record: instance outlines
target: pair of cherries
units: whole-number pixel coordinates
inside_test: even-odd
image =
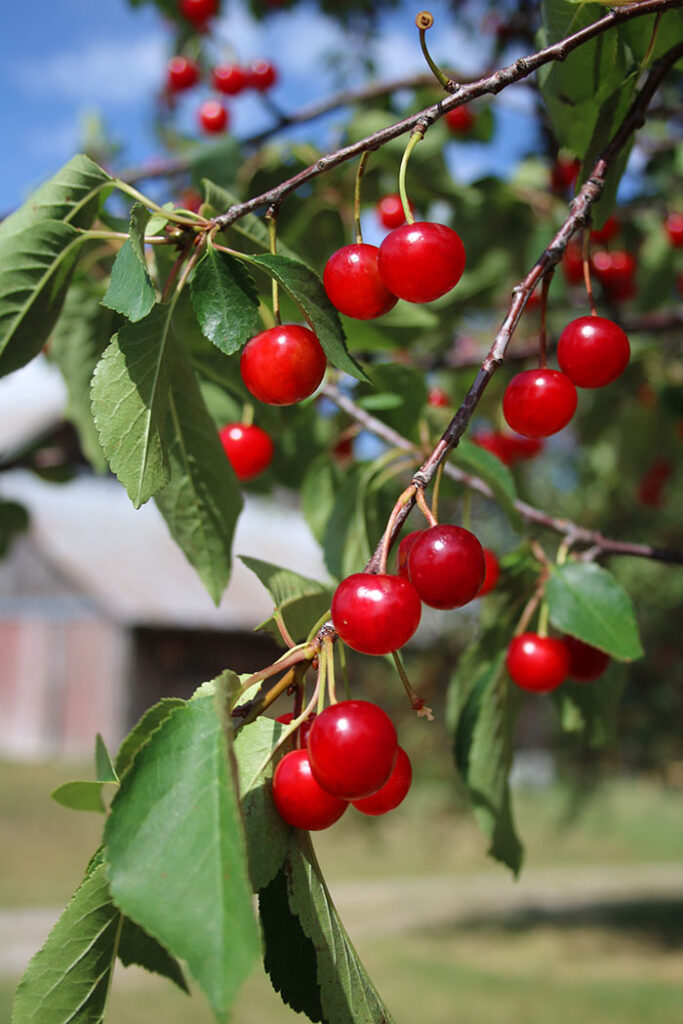
[[[323,283],[329,299],[338,310],[349,317],[364,320],[377,318],[392,309],[399,298],[415,303],[430,302],[444,295],[458,283],[465,266],[465,250],[459,235],[447,225],[428,222],[417,222],[397,227],[386,236],[379,247],[361,242],[343,247],[329,258],[323,272]]]
[[[593,315],[576,318],[565,327],[558,341],[557,356],[561,371],[544,368],[524,371],[513,377],[506,389],[503,399],[503,414],[510,427],[518,433],[528,438],[543,438],[556,433],[569,423],[577,407],[576,387],[591,389],[605,386],[615,380],[627,366],[630,356],[629,341],[624,331],[616,324],[608,319]]]
[[[374,816],[386,813],[399,805],[409,790],[412,778],[412,768],[408,756],[398,742],[394,725],[384,711],[373,703],[359,700],[347,700],[330,705],[314,718],[305,735],[305,747],[288,752],[278,763],[273,778],[273,798],[281,818],[295,827],[311,830],[321,830],[336,822],[351,804],[363,813]]]
[[[509,646],[506,657],[506,667],[511,678],[520,688],[537,693],[549,692],[557,688],[569,677],[580,682],[593,681],[603,674],[611,660],[605,652],[569,635],[560,638],[543,636],[530,631],[513,638]]]

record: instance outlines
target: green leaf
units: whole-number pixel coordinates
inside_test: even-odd
[[[110,899],[104,868],[101,864],[84,881],[50,933],[43,947],[32,959],[17,990],[12,1017],[12,1024],[98,1024],[103,1022],[110,977],[116,956],[121,915]]]
[[[219,685],[217,694],[197,697],[172,711],[138,752],[113,801],[105,832],[107,871],[114,900],[122,911],[186,965],[206,994],[218,1021],[226,1021],[237,989],[250,971],[261,945],[251,902],[246,849],[231,752],[231,730],[223,720],[225,697]]]
[[[562,566],[553,566],[545,595],[549,606],[550,620],[556,628],[606,652],[618,660],[628,661],[642,657],[643,651],[632,605],[629,596],[607,570],[592,563],[570,562]]]
[[[106,811],[102,797],[103,782],[86,780],[68,782],[56,788],[51,794],[52,799],[63,806],[70,809],[103,813]]]
[[[514,506],[517,496],[515,483],[511,472],[497,457],[480,446],[466,439],[461,439],[452,456],[453,461],[462,469],[479,477],[490,487],[497,502],[506,514],[512,526],[516,529],[520,529],[522,524],[520,515]]]
[[[99,732],[96,735],[95,760],[96,775],[98,782],[110,782],[118,784],[119,780],[103,738]]]
[[[156,301],[156,290],[149,274],[145,253],[144,242],[145,229],[150,217],[149,211],[137,202],[131,209],[129,229],[129,236],[118,253],[112,268],[110,284],[106,293],[102,300],[103,305],[122,314],[132,322],[140,321],[150,313]]]
[[[287,879],[289,908],[298,918],[303,932],[311,941],[315,950],[317,967],[316,976],[320,991],[321,1019],[328,1024],[392,1024],[392,1018],[369,978],[354,949],[339,917],[326,886],[314,853],[308,833],[297,830],[293,835],[285,870]],[[310,947],[304,947],[305,954],[310,956]],[[311,1000],[309,991],[307,1002]]]
[[[115,335],[95,370],[92,385],[92,407],[100,442],[112,470],[126,489],[135,507],[139,507],[168,482],[169,468],[165,434],[169,387],[167,361],[167,348],[172,310],[170,306],[156,306],[146,318],[135,324],[127,324]]]
[[[277,609],[280,613],[291,636],[297,642],[303,641],[312,627],[329,608],[332,596],[332,589],[316,581],[302,576],[292,571],[246,556],[238,556],[247,568],[254,572],[270,594]],[[282,640],[274,616],[254,628],[269,630],[276,640]]]
[[[282,724],[262,717],[239,729],[234,740],[234,751],[238,769],[240,792],[246,835],[250,875],[255,892],[269,884],[284,863],[292,830],[284,821],[276,810],[271,791],[271,780],[277,762],[284,750],[270,760],[265,770],[260,770],[282,732]]]
[[[362,405],[370,409],[384,422],[406,436],[417,440],[419,432],[419,419],[427,400],[428,391],[423,374],[410,367],[391,363],[383,363],[372,368],[371,378],[374,391],[370,391],[366,385],[362,385],[356,390]]]
[[[323,452],[311,462],[303,482],[300,497],[304,516],[316,540],[322,545],[326,528],[334,507],[335,497],[342,483],[342,473],[332,460],[327,452]]]
[[[367,380],[365,373],[349,353],[338,313],[329,300],[318,276],[301,262],[279,254],[265,254],[256,256],[240,256],[244,260],[260,267],[278,282],[291,295],[318,338],[327,357],[334,366],[360,380]]]
[[[99,196],[103,189],[113,183],[113,179],[87,156],[80,154],[73,157],[51,178],[40,187],[22,206],[0,222],[0,240],[23,231],[39,221],[48,220],[70,222],[74,227],[87,228],[91,226],[99,205]]]
[[[57,365],[64,379],[67,390],[67,403],[65,414],[77,431],[84,454],[97,472],[104,473],[107,469],[107,463],[101,448],[93,418],[90,400],[90,384],[95,368],[119,322],[118,317],[100,305],[100,295],[92,293],[84,284],[77,282],[69,290],[62,310],[52,335],[49,352],[50,357]]]
[[[0,557],[4,556],[10,548],[16,536],[26,531],[29,525],[29,516],[27,510],[21,505],[15,502],[0,500]]]
[[[195,268],[191,286],[192,300],[196,316],[203,334],[223,352],[229,354],[239,351],[249,339],[259,332],[263,326],[258,313],[259,298],[252,277],[238,260],[209,246]]]
[[[166,521],[172,536],[198,574],[213,600],[218,604],[230,576],[232,539],[242,504],[240,487],[218,437],[215,425],[204,404],[189,357],[180,343],[173,337],[168,353],[169,393],[166,443],[170,470],[170,482],[156,496],[155,501]]]
[[[158,943],[141,928],[125,917],[122,922],[118,953],[118,957],[124,967],[134,964],[168,979],[178,986],[181,990],[189,994],[189,990],[180,966],[174,958]]]
[[[0,377],[26,364],[38,354],[47,340],[57,319],[79,256],[84,238],[71,224],[48,220],[31,225],[17,235],[6,236],[0,239]]]
[[[617,740],[617,715],[618,707],[625,685],[625,667],[613,662],[597,681],[586,683],[568,681],[551,694],[559,710],[561,724],[564,731],[571,733],[582,733],[591,747],[601,747],[607,744],[613,745]]]
[[[227,134],[214,143],[200,142],[187,153],[189,160],[191,177],[194,185],[199,185],[206,178],[212,179],[220,185],[230,185],[234,182],[243,162],[242,151],[238,142],[234,135]],[[167,0],[176,8],[175,12],[177,17],[177,7],[172,0]]]
[[[163,699],[147,710],[122,743],[116,758],[115,765],[116,774],[120,777],[131,767],[134,757],[161,725],[172,711],[185,705],[185,701],[180,698],[170,698]]]
[[[270,239],[268,229],[263,220],[254,214],[247,214],[229,226],[229,231],[236,232],[266,251],[270,251]],[[224,213],[231,207],[241,201],[235,194],[205,178],[201,183],[204,190],[206,203],[216,215]],[[278,249],[280,254],[302,262],[301,257],[278,239]]]

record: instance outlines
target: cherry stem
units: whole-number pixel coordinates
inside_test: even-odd
[[[466,489],[463,495],[462,524],[465,529],[470,529],[471,521],[471,492]]]
[[[582,256],[583,274],[586,291],[591,311],[591,315],[596,316],[597,312],[592,285],[590,269],[590,232],[584,229],[582,232]]]
[[[425,126],[416,125],[411,134],[402,158],[399,171],[399,192],[407,224],[414,224],[414,218],[407,195],[405,182],[408,163],[412,151],[415,147],[424,136]]]
[[[424,698],[420,697],[411,685],[398,651],[392,651],[392,656],[396,669],[412,708],[420,717],[425,717],[429,721],[433,720],[432,709],[426,706]]]
[[[426,41],[426,31],[434,25],[434,18],[430,11],[422,11],[416,17],[415,23],[419,30],[419,36],[421,48],[427,64],[441,86],[448,91],[452,91],[452,82],[434,61],[428,49]]]
[[[248,402],[243,405],[241,420],[241,424],[245,426],[250,426],[253,424],[255,411],[253,403]],[[294,646],[293,644],[289,646]]]
[[[338,649],[340,660],[345,699],[350,699],[350,686],[346,653],[346,649],[343,643],[341,644]]]
[[[172,266],[165,283],[161,298],[162,303],[168,301],[170,295],[180,271],[187,258],[194,243],[194,240],[188,239]]]
[[[337,704],[334,656],[334,643],[331,637],[326,636],[323,641],[323,647],[326,655],[327,673],[327,687],[330,704]]]
[[[401,511],[405,505],[413,501],[416,489],[415,485],[410,485],[399,497],[393,509],[386,526],[383,536],[381,546],[378,569],[378,574],[386,574],[387,570],[387,561],[392,541],[392,537],[394,530],[394,525]]]
[[[549,612],[549,606],[547,600],[542,600],[540,608],[537,629],[538,636],[545,638],[548,634]]]
[[[641,63],[640,70],[642,72],[648,64],[655,46],[663,12],[661,10],[656,14],[651,35],[646,52]]]
[[[145,207],[161,214],[168,220],[186,227],[209,227],[210,223],[207,219],[189,211],[185,214],[176,214],[160,206],[126,182],[120,179],[114,179],[114,187],[139,202]]]
[[[279,608],[276,607],[274,611],[274,617],[279,632],[287,647],[291,649],[296,645],[288,630]]]
[[[422,487],[416,487],[415,502],[426,518],[431,528],[432,527],[438,525],[438,521],[434,513],[427,503]]]
[[[315,693],[317,708],[317,714],[320,714],[324,708],[328,665],[328,653],[324,644],[319,654],[318,661],[318,672],[316,684]]]
[[[268,227],[270,247],[271,254],[276,255],[277,251],[277,223],[278,207],[274,204],[268,208],[266,215],[266,219]],[[272,295],[273,316],[276,326],[281,324],[279,297],[279,284],[276,278],[272,277],[271,281]]]
[[[369,154],[369,151],[365,151],[362,155],[359,161],[355,178],[354,189],[354,215],[355,239],[357,244],[362,244],[363,240],[362,234],[360,208],[361,204],[361,184]]]
[[[555,269],[551,268],[544,276],[542,281],[541,300],[540,326],[539,351],[539,365],[541,369],[545,369],[546,365],[547,351],[547,340],[546,322],[547,302],[549,289]]]
[[[441,463],[439,466],[435,475],[432,493],[432,512],[435,518],[438,522],[438,510],[441,485],[444,473],[444,463]]]

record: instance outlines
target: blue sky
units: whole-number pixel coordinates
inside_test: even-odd
[[[4,141],[2,172],[0,176],[0,214],[10,210],[25,198],[30,190],[80,149],[84,118],[95,111],[102,117],[110,137],[126,144],[121,163],[130,165],[160,153],[152,132],[153,96],[162,80],[173,34],[153,6],[131,9],[124,0],[58,0],[30,0],[22,5],[9,5],[3,12],[5,38],[9,43],[0,66],[0,127]],[[339,43],[337,24],[307,8],[272,15],[264,24],[255,23],[236,0],[229,3],[219,32],[227,53],[233,44],[244,62],[259,56],[271,57],[281,70],[281,81],[272,95],[287,110],[330,93],[333,87],[326,55]],[[500,128],[494,147],[458,146],[457,164],[463,177],[510,164],[511,154],[526,151],[535,136],[523,90],[516,88],[497,101]],[[424,69],[414,24],[415,4],[407,4],[384,20],[373,47],[384,76],[397,76]],[[483,59],[482,51],[458,31],[443,2],[431,5],[438,19],[432,44],[438,55],[453,56],[464,70],[477,71]],[[236,134],[258,129],[270,121],[257,96],[245,95],[233,103],[233,124]],[[191,131],[198,99],[194,94],[182,99],[179,113],[181,124]],[[320,133],[322,125],[309,130]]]

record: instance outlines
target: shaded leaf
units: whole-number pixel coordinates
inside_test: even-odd
[[[334,463],[327,452],[323,452],[310,463],[300,493],[303,514],[316,540],[322,545],[326,527],[334,506],[335,496],[341,485],[343,477],[341,470]]]
[[[128,919],[123,918],[117,956],[125,967],[134,964],[143,968],[148,971],[167,978],[189,995],[189,990],[180,966],[174,958],[157,942],[141,928]]]
[[[229,231],[238,233],[266,251],[270,251],[270,239],[268,229],[263,219],[254,214],[247,214],[229,226]],[[240,201],[236,195],[225,188],[221,187],[206,177],[201,183],[204,190],[206,203],[216,215],[224,213],[232,206]],[[280,254],[302,262],[301,257],[278,239],[278,249]]]
[[[551,694],[559,710],[562,728],[566,732],[583,734],[590,747],[601,747],[607,744],[615,744],[617,737],[617,711],[626,681],[624,666],[613,663],[599,679],[592,682],[582,683],[568,681]]]
[[[606,652],[618,660],[628,661],[642,657],[643,651],[632,605],[628,594],[607,570],[593,563],[569,562],[562,566],[553,566],[545,595],[548,602],[551,621],[556,628]]]
[[[129,236],[119,251],[113,264],[109,287],[102,300],[103,305],[122,314],[132,322],[140,321],[150,313],[156,301],[156,290],[148,271],[144,246],[145,229],[150,217],[149,211],[137,202],[131,209],[129,229]]]
[[[306,638],[311,628],[330,607],[332,592],[330,588],[314,580],[302,576],[290,570],[246,556],[240,556],[241,561],[255,574],[267,589],[289,632],[295,642],[301,642]],[[282,639],[273,615],[255,628],[269,630],[278,643]]]
[[[165,432],[169,390],[167,360],[167,348],[172,308],[167,306],[156,306],[146,318],[135,324],[126,324],[114,337],[96,367],[92,383],[92,407],[100,442],[112,470],[126,489],[136,509],[167,483],[169,471]]]
[[[263,325],[258,312],[259,299],[253,280],[250,275],[238,260],[209,246],[195,268],[191,286],[192,302],[202,333],[223,352],[229,354],[239,351],[249,339],[262,330]]]
[[[29,514],[23,506],[13,501],[0,500],[0,557],[4,556],[10,548],[16,537],[27,530],[29,525]]]
[[[451,458],[462,469],[479,477],[491,488],[495,499],[506,514],[512,526],[518,530],[521,526],[521,517],[514,506],[517,496],[515,483],[511,472],[497,457],[480,446],[466,439],[461,439]]]

